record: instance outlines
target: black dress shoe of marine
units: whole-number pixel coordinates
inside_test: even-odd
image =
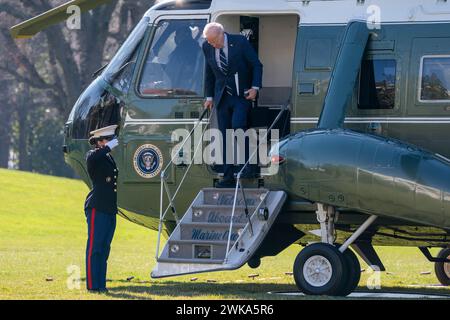
[[[224,179],[216,183],[216,188],[235,188],[236,186],[236,181],[233,179]]]

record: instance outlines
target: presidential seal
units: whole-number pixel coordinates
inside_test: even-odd
[[[163,166],[163,157],[161,152],[159,148],[155,146],[150,144],[146,144],[137,149],[134,156],[133,161],[134,166],[135,170],[140,176],[144,178],[149,179],[156,177],[161,171]]]

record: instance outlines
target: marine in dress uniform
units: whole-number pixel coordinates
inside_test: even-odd
[[[115,137],[115,132],[118,126],[111,126],[91,132],[90,143],[96,148],[88,152],[86,157],[88,173],[92,182],[92,189],[87,196],[85,204],[85,211],[88,227],[88,238],[86,252],[86,277],[87,289],[92,292],[106,292],[106,285],[107,263],[109,257],[111,245],[116,226],[117,204],[117,184],[119,171],[113,158],[110,153],[118,145],[118,141]]]
[[[234,176],[235,166],[226,162],[226,130],[231,129],[235,130],[240,129],[247,130],[252,103],[256,98],[258,91],[262,86],[263,66],[253,48],[245,37],[241,35],[232,35],[225,32],[222,25],[217,23],[210,23],[205,27],[204,36],[207,40],[203,45],[203,49],[206,60],[206,88],[207,100],[205,104],[205,108],[217,108],[219,127],[223,137],[224,179],[216,185],[220,188],[234,187]],[[254,174],[250,166],[243,173],[243,178],[252,178]],[[246,153],[245,160],[247,161],[249,154],[248,140],[245,147]]]

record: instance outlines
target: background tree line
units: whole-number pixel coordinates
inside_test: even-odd
[[[83,90],[92,80],[92,74],[112,58],[129,33],[155,1],[151,0],[118,0],[81,15],[81,30],[69,30],[64,23],[48,28],[31,39],[21,40],[12,39],[9,32],[10,27],[64,3],[66,0],[0,0],[0,167],[17,169],[47,174],[72,177],[74,172],[65,164],[62,151],[64,122],[68,119],[72,107]]]

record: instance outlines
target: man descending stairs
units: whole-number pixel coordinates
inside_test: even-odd
[[[279,214],[286,199],[286,194],[282,191],[271,191],[264,189],[239,189],[236,194],[236,189],[217,189],[211,188],[202,190],[198,195],[168,240],[155,268],[152,274],[152,278],[157,278],[204,272],[238,269],[248,261],[259,247]]]

